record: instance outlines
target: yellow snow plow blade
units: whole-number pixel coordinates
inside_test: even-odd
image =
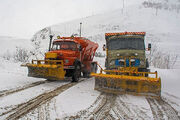
[[[92,74],[90,75],[95,77],[95,90],[97,90],[103,92],[117,94],[128,93],[138,95],[156,96],[160,96],[161,92],[161,79],[157,77],[157,72],[140,72],[132,73],[131,71],[131,75],[127,75],[128,71],[109,70],[101,70],[101,73],[97,74],[98,73],[90,73]],[[150,77],[145,77],[145,74],[155,74],[155,76],[154,78]],[[102,71],[107,72],[110,74],[103,74]],[[114,73],[116,74],[111,74]]]
[[[63,80],[65,75],[65,72],[63,66],[63,61],[61,60],[32,60],[32,64],[26,64],[26,65],[28,68],[28,76],[33,77],[41,78],[45,78],[51,80]]]

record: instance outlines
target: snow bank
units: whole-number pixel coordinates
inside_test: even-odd
[[[46,79],[38,78],[27,77],[27,73],[28,71],[26,67],[20,67],[21,63],[14,63],[13,61],[9,61],[1,59],[0,60],[0,91],[11,89],[23,86],[34,82],[41,81],[45,80]]]
[[[180,69],[155,69],[157,70],[159,75],[161,78],[162,88],[162,92],[166,92],[172,95],[174,95],[180,97],[180,86],[179,88],[180,82]]]

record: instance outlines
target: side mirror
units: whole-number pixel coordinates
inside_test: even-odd
[[[148,46],[148,50],[151,50],[151,43],[149,43]]]
[[[103,51],[107,50],[106,49],[106,45],[104,43],[103,47]]]

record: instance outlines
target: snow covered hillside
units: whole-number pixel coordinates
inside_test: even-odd
[[[180,11],[179,13],[180,8],[180,4],[179,0],[170,1],[168,0],[161,0],[157,1],[151,0],[150,1],[144,0],[140,0],[136,1],[130,0],[132,1],[125,1],[124,8],[118,9],[114,11],[111,11],[96,15],[90,16],[83,18],[70,21],[63,23],[58,24],[44,28],[35,34],[30,41],[26,40],[17,40],[21,42],[19,42],[12,40],[10,41],[1,37],[0,36],[1,44],[1,48],[2,50],[1,54],[12,49],[14,49],[13,46],[23,44],[24,47],[28,48],[31,46],[33,50],[41,54],[38,58],[44,58],[43,54],[47,51],[48,47],[49,39],[49,34],[53,34],[55,39],[58,35],[63,36],[70,36],[73,34],[79,34],[79,23],[82,22],[82,36],[86,37],[98,43],[100,47],[97,51],[102,52],[102,46],[105,42],[104,34],[108,32],[113,32],[136,31],[146,31],[146,43],[152,43],[152,48],[155,47],[163,53],[169,54],[177,57],[176,64],[173,68],[180,68],[180,39],[179,41],[180,35],[179,33],[180,29]],[[4,47],[10,42],[11,42],[10,47]]]
[[[41,47],[47,50],[49,39],[49,34],[53,34],[55,39],[58,35],[63,36],[70,36],[73,34],[79,34],[79,23],[82,22],[82,36],[87,37],[91,40],[97,42],[100,46],[98,51],[102,52],[102,46],[105,42],[104,34],[108,32],[113,32],[136,31],[146,31],[146,43],[152,43],[157,46],[158,50],[164,53],[168,53],[174,55],[179,56],[177,60],[178,61],[175,68],[180,68],[180,33],[179,35],[180,27],[180,16],[179,9],[180,3],[178,0],[172,1],[163,0],[159,1],[153,1],[139,0],[135,2],[133,1],[126,1],[124,9],[118,9],[114,11],[110,11],[105,13],[87,17],[67,22],[54,25],[43,29],[35,34],[33,39],[35,40],[38,39],[41,43]],[[128,2],[131,3],[132,4],[128,4]]]
[[[6,54],[11,54],[11,55],[15,52],[16,48],[17,47],[21,47],[25,48],[29,50],[32,49],[31,46],[31,42],[27,39],[23,39],[14,37],[6,36],[0,36],[0,49],[1,53],[0,51],[0,56],[2,56]]]

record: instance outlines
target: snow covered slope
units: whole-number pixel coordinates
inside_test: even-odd
[[[21,47],[29,49],[29,50],[33,48],[29,48],[31,47],[31,42],[27,39],[23,39],[14,37],[6,36],[0,36],[0,56],[1,56],[8,53],[9,54],[13,54],[11,53],[15,52],[16,47]]]
[[[58,24],[44,28],[36,33],[31,40],[18,39],[14,38],[6,37],[0,37],[1,44],[0,45],[1,54],[4,54],[7,50],[11,52],[15,50],[15,46],[23,46],[27,48],[34,47],[34,44],[39,44],[39,47],[37,51],[42,53],[46,52],[48,48],[49,38],[49,34],[54,34],[55,39],[57,35],[64,36],[70,36],[73,34],[79,34],[79,23],[82,22],[82,36],[87,37],[92,40],[98,43],[100,47],[99,47],[98,51],[102,52],[102,45],[105,43],[104,34],[108,32],[135,31],[146,31],[146,43],[150,42],[157,45],[158,49],[164,53],[168,53],[179,56],[175,68],[180,68],[180,39],[179,41],[180,35],[179,33],[180,29],[180,4],[179,0],[175,0],[171,1],[167,0],[160,0],[156,1],[152,0],[136,0],[138,1],[129,0],[127,1],[125,1],[125,5],[123,9],[122,9],[120,4],[120,9],[115,10],[107,12],[101,14],[90,16],[83,18],[70,21]],[[43,58],[43,56],[40,57]]]
[[[64,36],[70,36],[73,34],[79,34],[79,23],[82,22],[82,36],[87,37],[92,40],[98,43],[100,46],[98,50],[102,52],[102,45],[105,43],[104,34],[108,32],[135,31],[146,31],[146,43],[150,42],[156,44],[159,50],[163,51],[165,53],[175,54],[180,57],[180,40],[179,41],[180,35],[179,33],[180,29],[180,15],[179,10],[180,2],[177,0],[172,1],[162,0],[157,2],[149,1],[151,4],[155,4],[154,6],[147,6],[147,1],[143,0],[139,0],[135,2],[132,0],[125,2],[125,6],[124,9],[118,9],[114,11],[111,11],[104,13],[75,20],[67,22],[54,25],[43,29],[35,34],[33,39],[37,39],[42,42],[41,46],[46,50],[49,40],[48,34],[54,34],[55,39],[57,35]],[[178,61],[175,68],[180,68],[180,58],[178,56]],[[160,8],[156,8],[156,4],[160,4]]]

